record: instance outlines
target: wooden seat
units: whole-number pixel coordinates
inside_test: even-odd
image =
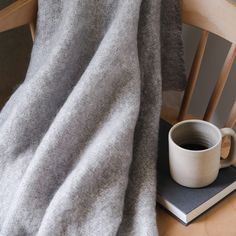
[[[226,82],[236,54],[236,4],[234,0],[182,0],[182,15],[183,23],[202,29],[202,33],[192,66],[180,111],[174,110],[169,108],[163,107],[161,117],[172,123],[185,119],[193,118],[194,116],[187,114],[192,95],[197,81],[202,60],[206,46],[209,33],[213,33],[223,38],[231,43],[231,47],[226,58],[209,102],[203,119],[209,122],[217,106]],[[186,227],[179,222],[158,206],[157,211],[157,223],[161,236],[236,236],[236,230],[235,222],[236,216],[236,193],[233,193],[202,216]],[[0,32],[2,32],[22,25],[29,24],[33,40],[35,36],[35,25],[37,9],[37,0],[19,0],[8,7],[0,11]],[[236,101],[224,126],[231,127],[235,126],[236,117]],[[229,145],[229,140],[224,141],[225,151]]]

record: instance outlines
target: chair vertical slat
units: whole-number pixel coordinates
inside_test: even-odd
[[[35,40],[36,26],[36,21],[34,21],[29,24],[30,28],[31,35],[33,42]]]
[[[210,34],[206,31],[202,31],[200,39],[198,46],[193,62],[189,76],[187,86],[185,90],[184,96],[182,102],[180,110],[178,117],[178,121],[179,121],[183,120],[186,114],[189,107],[190,103],[193,93],[199,73],[202,60],[205,50],[208,38],[208,34]]]
[[[236,101],[235,101],[233,106],[231,110],[228,118],[225,124],[225,127],[233,128],[236,122]]]
[[[203,120],[209,121],[211,118],[216,108],[222,93],[227,80],[229,74],[236,55],[236,44],[232,44],[226,58],[223,66],[221,70],[220,75],[217,81],[211,97],[208,104]]]

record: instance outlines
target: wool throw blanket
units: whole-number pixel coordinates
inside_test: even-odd
[[[42,0],[38,0],[37,33],[26,78],[14,93],[0,113],[0,236],[32,236],[83,235],[88,236],[113,235],[153,236],[158,234],[156,223],[156,169],[157,145],[162,86],[169,89],[182,89],[185,82],[180,52],[181,46],[179,7],[177,1],[168,0],[169,5],[161,4],[161,0]],[[163,79],[161,75],[161,58],[172,66],[163,72]],[[161,44],[161,39],[166,42]]]

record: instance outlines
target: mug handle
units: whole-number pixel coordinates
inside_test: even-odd
[[[233,164],[236,160],[236,134],[234,130],[230,128],[224,128],[220,130],[222,135],[222,139],[226,136],[230,136],[231,138],[231,145],[229,154],[227,158],[223,160],[220,161],[220,168],[224,168],[229,166]]]

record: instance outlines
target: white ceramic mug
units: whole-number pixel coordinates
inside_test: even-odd
[[[236,135],[233,129],[229,128],[218,129],[216,126],[208,122],[200,120],[186,120],[176,124],[169,130],[169,158],[170,172],[173,179],[178,183],[186,187],[197,188],[206,186],[212,183],[217,177],[220,168],[224,168],[230,166],[236,159]],[[231,136],[231,145],[229,154],[227,159],[221,160],[221,145],[223,136]]]

